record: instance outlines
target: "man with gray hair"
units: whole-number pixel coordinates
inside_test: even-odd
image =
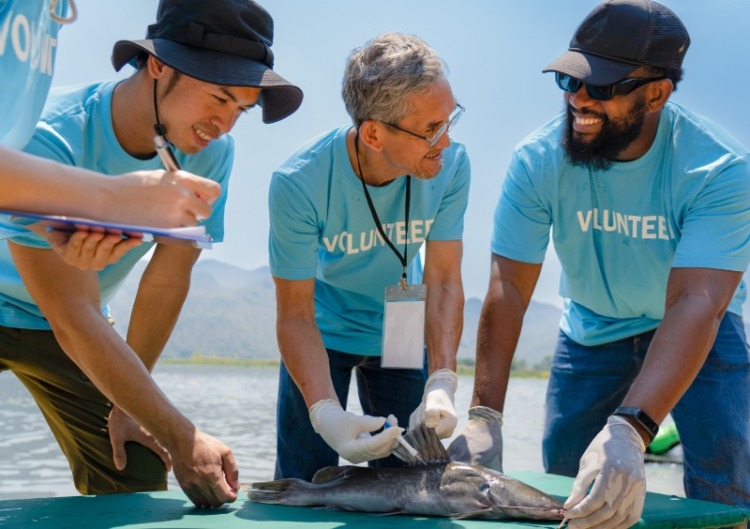
[[[309,480],[319,468],[337,464],[340,456],[354,463],[370,461],[371,466],[391,466],[400,463],[391,455],[402,431],[398,424],[426,423],[443,438],[451,436],[456,424],[454,404],[456,355],[462,329],[463,291],[460,272],[463,220],[468,198],[470,167],[464,146],[450,141],[448,132],[465,110],[454,99],[444,62],[419,37],[390,33],[375,38],[349,55],[341,93],[354,124],[329,131],[308,142],[274,173],[270,188],[270,263],[276,286],[278,311],[277,332],[282,359],[279,382],[276,479],[294,477]],[[365,416],[345,411],[352,369],[356,373],[359,398]],[[425,245],[424,270],[418,251]]]

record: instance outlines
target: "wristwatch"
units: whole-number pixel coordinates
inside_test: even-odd
[[[646,430],[650,438],[649,444],[654,439],[658,432],[659,426],[646,412],[639,408],[633,407],[619,407],[614,411],[613,415],[618,415],[632,418],[634,420]]]

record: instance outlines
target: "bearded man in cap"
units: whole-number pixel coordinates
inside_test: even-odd
[[[105,318],[106,305],[133,266],[154,244],[145,242],[99,273],[69,267],[36,236],[17,237],[2,246],[0,296],[1,369],[11,369],[32,393],[70,464],[77,489],[84,494],[164,490],[170,465],[180,485],[195,506],[215,507],[237,498],[238,471],[229,447],[198,430],[162,393],[149,374],[167,341],[188,292],[191,270],[201,250],[188,246],[157,244],[140,283],[125,341]],[[130,63],[138,70],[126,80],[58,90],[52,94],[26,152],[109,174],[161,167],[154,146],[155,133],[172,144],[176,161],[187,170],[218,182],[224,191],[203,223],[214,241],[222,241],[224,204],[233,158],[233,140],[228,134],[241,114],[260,105],[266,124],[281,120],[295,111],[302,101],[302,91],[273,72],[273,19],[260,5],[248,0],[162,0],[145,40],[116,42],[112,58],[116,70]]]
[[[650,0],[611,0],[596,7],[582,22],[570,44],[569,51],[547,67],[564,93],[565,111],[528,137],[514,152],[495,213],[490,284],[480,317],[474,394],[469,423],[448,449],[455,459],[501,467],[502,448],[501,424],[510,368],[525,312],[540,273],[550,234],[562,266],[563,315],[548,386],[542,453],[547,472],[577,477],[565,506],[571,527],[629,527],[641,517],[646,489],[643,453],[667,415],[671,412],[683,443],[686,494],[692,498],[750,507],[750,361],[740,309],[746,293],[741,279],[750,259],[750,159],[749,151],[718,126],[668,100],[682,77],[682,62],[690,42],[687,30],[671,9]]]

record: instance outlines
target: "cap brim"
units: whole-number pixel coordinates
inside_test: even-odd
[[[606,85],[620,81],[637,69],[639,65],[630,64],[583,53],[578,51],[570,50],[546,67],[543,72],[557,72],[564,73],[591,85]]]
[[[145,52],[156,57],[167,65],[189,76],[205,82],[227,86],[246,86],[262,88],[259,104],[263,109],[263,123],[270,123],[279,121],[292,114],[300,107],[303,97],[302,90],[286,80],[266,65],[253,59],[214,51],[196,48],[165,39],[149,39],[136,41],[119,41],[115,43],[112,56],[112,64],[117,72],[140,53]]]

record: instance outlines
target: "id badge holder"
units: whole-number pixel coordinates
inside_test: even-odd
[[[391,285],[386,287],[385,296],[385,304],[382,339],[381,368],[420,369],[424,368],[424,352],[425,344],[424,337],[426,285],[422,284],[411,284],[404,287],[400,285]]]

